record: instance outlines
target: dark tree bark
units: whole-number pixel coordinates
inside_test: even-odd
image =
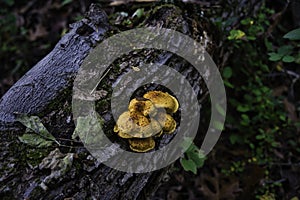
[[[15,126],[15,118],[14,113],[16,112],[20,113],[35,114],[42,112],[49,103],[60,95],[61,91],[71,86],[73,80],[83,60],[94,46],[99,42],[103,40],[104,36],[110,28],[105,12],[94,6],[93,6],[87,14],[86,18],[78,22],[71,25],[71,30],[58,43],[52,51],[20,79],[2,98],[0,102],[0,131]]]
[[[67,119],[72,119],[71,106],[72,84],[80,66],[92,48],[116,30],[108,22],[106,14],[96,6],[92,5],[85,18],[71,25],[71,29],[58,43],[53,50],[18,81],[2,98],[0,102],[0,119],[1,149],[0,157],[1,161],[0,170],[0,196],[7,199],[106,199],[144,199],[149,198],[157,188],[168,171],[169,167],[153,172],[138,174],[133,174],[117,171],[97,162],[79,142],[71,139],[71,135],[74,130],[74,122]],[[213,30],[207,20],[199,18],[198,9],[179,8],[175,6],[161,6],[153,10],[143,23],[144,26],[161,26],[177,30],[196,39],[200,38],[205,30],[210,37],[208,50],[211,54],[215,48],[214,44],[217,39],[210,34]],[[38,115],[51,134],[55,136],[61,145],[44,148],[40,148],[29,146],[21,142],[17,137],[24,134],[24,127],[15,120],[18,113],[30,115]],[[206,91],[202,78],[187,62],[167,52],[147,50],[138,52],[147,59],[163,64],[169,64],[189,79],[200,99],[204,97]],[[104,119],[111,120],[109,113],[109,97],[103,97],[99,104],[100,114],[104,115]],[[138,66],[139,61],[135,56],[129,55],[125,58],[134,60],[129,62],[123,60],[115,61],[123,66],[126,71],[134,63]],[[107,76],[104,83],[98,87],[104,91],[109,92],[106,85],[112,85],[118,76]],[[68,165],[60,165],[61,160],[67,160]],[[167,138],[161,144],[168,142]],[[108,128],[113,127],[109,123]],[[218,35],[214,31],[214,36]]]

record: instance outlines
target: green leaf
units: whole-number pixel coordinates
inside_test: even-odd
[[[229,88],[234,88],[234,86],[229,82],[225,80],[224,81],[224,85]]]
[[[246,35],[243,31],[239,30],[232,30],[231,29],[230,34],[227,38],[230,40],[237,40],[242,38]]]
[[[255,145],[253,143],[249,143],[249,145],[251,149],[255,149]]]
[[[255,96],[260,96],[261,98],[262,94],[261,91],[258,89],[254,89],[252,90],[253,94],[257,95]]]
[[[265,131],[263,129],[259,128],[258,131],[263,134],[265,134]]]
[[[264,41],[266,47],[268,51],[272,51],[273,47],[271,42],[267,40],[269,39],[265,38]]]
[[[253,24],[253,20],[251,18],[248,18],[241,20],[241,24],[244,25],[252,25]]]
[[[247,39],[250,40],[256,40],[256,37],[254,36],[247,36]]]
[[[257,135],[256,138],[257,140],[261,140],[265,138],[265,135]]]
[[[131,25],[132,23],[133,22],[129,19],[125,20],[121,23],[124,25]]]
[[[294,62],[295,60],[295,58],[293,56],[287,55],[283,57],[282,60],[284,62],[291,63],[289,62]]]
[[[206,158],[202,151],[198,149],[199,150],[196,150],[187,154],[188,158],[192,160],[193,160],[196,165],[197,168],[199,168],[203,166],[204,164],[204,162]]]
[[[144,14],[144,8],[139,8],[139,10],[138,8],[132,16],[132,18],[136,16],[138,17],[136,18],[141,18]]]
[[[244,126],[248,126],[250,122],[250,120],[248,116],[249,115],[243,114],[241,115],[242,121],[241,119],[240,124]]]
[[[192,142],[188,149],[187,148],[186,154],[189,154],[194,152],[195,151],[199,150],[199,148]]]
[[[187,149],[188,152],[188,149],[192,146],[193,142],[193,139],[189,137],[184,137],[183,142],[182,140],[181,147],[184,147],[182,148]]]
[[[21,142],[27,144],[31,146],[37,147],[39,148],[48,147],[52,145],[53,141],[49,140],[46,140],[46,139],[36,134],[23,134],[22,136],[18,137]]]
[[[72,0],[65,0],[62,2],[62,6],[66,5],[72,2]]]
[[[181,157],[180,162],[185,171],[190,171],[194,173],[195,174],[197,174],[197,168],[195,163],[193,163],[195,162],[191,160],[187,160],[182,158]]]
[[[53,135],[49,133],[47,129],[44,126],[39,118],[40,117],[34,116],[30,116],[30,117],[24,114],[17,114],[17,118],[16,120],[20,122],[25,126],[26,126],[28,130],[27,132],[29,131],[33,132],[37,134],[43,138],[49,140],[54,141],[57,143],[58,143]]]
[[[293,40],[300,40],[300,28],[296,29],[295,29],[289,32],[282,37],[288,39]]]
[[[229,79],[232,75],[232,71],[231,67],[225,67],[223,71],[223,77]]]
[[[279,118],[280,120],[285,121],[286,121],[286,116],[284,115],[280,115]]]
[[[247,105],[239,105],[238,104],[237,111],[242,112],[246,112],[250,110],[250,107]]]
[[[191,171],[196,174],[198,168],[202,167],[206,158],[202,150],[200,150],[194,143],[190,143],[192,142],[191,138],[186,137],[184,140],[185,145],[190,145],[185,153],[185,157],[188,159],[182,158],[181,158],[180,162],[186,171]]]
[[[281,46],[278,50],[278,54],[280,54],[282,56],[287,55],[292,53],[293,47],[290,45],[283,45],[285,46]]]
[[[264,71],[269,72],[270,71],[268,65],[262,64],[261,65],[261,69]]]
[[[269,60],[272,61],[277,61],[281,60],[282,56],[282,55],[272,52],[267,54],[269,55]]]
[[[91,116],[78,117],[77,120],[76,128],[75,129],[72,136],[72,139],[75,139],[78,135],[80,138],[83,143],[91,145],[94,144],[99,144],[104,141],[102,139],[102,134],[99,134],[99,130],[100,131],[103,124],[104,123],[102,119],[98,114],[95,115]]]

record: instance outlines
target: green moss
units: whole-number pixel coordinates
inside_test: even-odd
[[[150,16],[160,16],[159,12],[163,13],[164,14],[167,12],[165,11],[172,9],[172,12],[168,12],[169,16],[167,17],[166,22],[171,23],[175,21],[173,20],[179,17],[177,16],[181,16],[181,10],[176,6],[172,4],[162,4],[164,5],[156,6],[153,10],[149,10],[151,11],[145,13],[145,20],[136,27],[144,27],[147,22],[148,19],[149,21]],[[170,26],[169,28],[171,28]]]
[[[104,100],[100,100],[100,101],[96,103],[96,109],[97,111],[101,111],[108,110],[110,107],[110,100],[108,99],[102,99]]]
[[[39,149],[33,148],[29,149],[27,148],[28,150],[26,151],[25,158],[29,164],[33,166],[37,166],[43,159],[43,158],[47,156],[51,150],[50,148],[43,149]]]

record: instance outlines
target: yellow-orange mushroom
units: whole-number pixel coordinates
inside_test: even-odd
[[[143,114],[145,116],[149,116],[150,114],[155,115],[156,111],[156,109],[152,102],[151,101],[146,99],[144,100],[139,100],[135,98],[131,100],[129,104],[128,109],[131,112],[139,112]]]
[[[165,108],[168,113],[174,113],[178,110],[179,104],[176,98],[169,94],[161,91],[149,91],[142,96],[147,99],[148,99],[153,103],[155,107],[160,108]]]
[[[131,148],[133,151],[140,152],[145,152],[149,151],[155,147],[155,142],[153,138],[151,136],[150,138],[138,139],[129,139],[130,150]]]

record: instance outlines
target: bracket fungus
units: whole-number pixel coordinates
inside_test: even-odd
[[[137,152],[145,152],[150,150],[154,148],[155,146],[155,142],[153,138],[151,137],[147,138],[141,139],[129,139],[130,149]]]
[[[176,122],[172,116],[170,114],[164,113],[160,112],[162,113],[158,113],[158,115],[156,117],[157,120],[160,124],[162,128],[163,132],[169,134],[174,132],[176,128]]]
[[[143,98],[134,98],[129,102],[128,111],[123,112],[119,117],[114,128],[114,132],[116,132],[119,137],[129,140],[130,149],[136,152],[146,152],[153,149],[155,146],[155,142],[153,137],[159,137],[164,134],[169,134],[173,133],[176,129],[176,122],[171,115],[178,111],[179,104],[176,98],[169,94],[161,91],[149,91],[143,95]]]
[[[136,112],[140,112],[145,116],[151,115],[155,115],[157,111],[154,105],[151,100],[145,99],[139,99],[135,98],[131,100],[129,104],[128,109],[130,111]]]
[[[154,104],[156,108],[164,108],[169,113],[173,113],[177,112],[179,105],[179,104],[176,98],[169,94],[161,91],[150,91],[143,95],[143,97],[149,100]]]

